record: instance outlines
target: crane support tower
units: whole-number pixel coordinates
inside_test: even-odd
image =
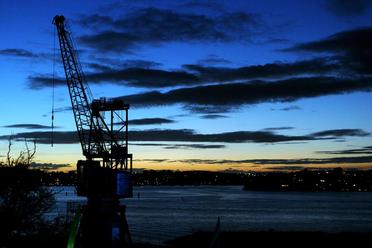
[[[87,204],[83,208],[79,234],[74,246],[87,247],[122,247],[131,240],[125,216],[125,206],[120,204],[118,199],[132,197],[132,154],[128,154],[128,116],[129,104],[117,99],[92,99],[90,91],[82,70],[74,44],[63,16],[57,14],[52,21],[57,30],[59,45],[76,126],[83,153],[86,159],[77,161],[77,191],[78,195],[87,197]]]

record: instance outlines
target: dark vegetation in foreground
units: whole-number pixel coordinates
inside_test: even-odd
[[[40,243],[47,242],[48,238],[53,236],[53,240],[57,240],[57,236],[65,236],[69,224],[64,220],[60,218],[56,218],[52,220],[46,220],[45,215],[54,205],[55,201],[54,194],[50,187],[48,187],[42,183],[41,179],[46,172],[31,169],[36,149],[36,141],[31,148],[29,142],[25,139],[25,148],[15,158],[11,154],[12,141],[9,140],[8,150],[5,162],[0,161],[0,248],[11,247],[38,247]],[[53,245],[48,247],[59,247]],[[38,240],[38,242],[33,242],[33,240]]]
[[[26,164],[16,164],[11,166],[0,167],[0,247],[38,247],[45,243],[46,246],[49,241],[64,240],[70,225],[67,221],[62,218],[56,218],[52,220],[46,220],[44,214],[54,207],[55,200],[54,194],[50,188],[40,184],[39,176],[43,174],[42,172],[29,169]],[[50,247],[60,247],[57,245]],[[64,245],[67,242],[63,241]]]
[[[287,232],[263,231],[261,232],[219,232],[217,235],[213,232],[196,232],[189,235],[177,238],[169,241],[163,246],[150,244],[134,243],[127,246],[133,248],[195,248],[208,248],[212,247],[227,248],[231,248],[262,247],[269,247],[273,245],[280,247],[348,247],[367,247],[372,241],[372,233],[335,233],[313,232]],[[59,235],[46,235],[42,233],[33,236],[21,237],[11,244],[13,245],[6,247],[13,248],[18,247],[59,248],[66,247],[66,237]]]

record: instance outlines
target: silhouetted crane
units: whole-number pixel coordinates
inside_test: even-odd
[[[82,212],[80,234],[74,234],[76,237],[80,235],[82,239],[79,241],[74,239],[73,243],[82,245],[84,247],[117,247],[117,244],[124,245],[130,238],[125,217],[125,206],[119,205],[119,198],[132,197],[132,184],[131,180],[132,168],[132,154],[128,154],[128,115],[129,105],[120,100],[111,100],[103,98],[90,101],[92,97],[84,76],[72,39],[66,25],[64,16],[56,15],[52,21],[57,30],[60,50],[77,130],[85,160],[79,160],[77,164],[77,191],[79,196],[87,196],[88,202]],[[114,234],[117,229],[121,230],[116,239]]]

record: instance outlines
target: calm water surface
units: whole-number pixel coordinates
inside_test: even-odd
[[[134,197],[121,202],[127,206],[127,218],[134,241],[149,242],[159,244],[167,240],[199,230],[213,230],[218,217],[221,217],[221,230],[237,231],[241,230],[256,231],[273,229],[284,231],[318,231],[337,232],[344,231],[363,232],[372,231],[372,193],[368,192],[354,193],[334,192],[330,193],[306,192],[263,192],[243,191],[241,186],[146,186],[134,188]],[[73,187],[58,187],[57,206],[58,211],[63,213],[67,201],[79,201],[84,202],[85,198],[76,196]]]

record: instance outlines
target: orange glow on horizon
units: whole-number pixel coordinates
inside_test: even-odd
[[[306,168],[311,170],[324,169],[331,169],[340,167],[346,170],[367,170],[372,169],[372,163],[339,164],[309,164],[303,165],[271,164],[259,165],[250,163],[240,164],[226,164],[220,165],[222,164],[184,163],[175,162],[169,163],[160,163],[146,162],[140,161],[142,162],[133,162],[133,169],[155,170],[159,170],[200,171],[227,171],[258,172],[271,172],[275,171],[288,172],[301,170]],[[49,171],[60,171],[65,172],[72,171],[76,169],[76,163],[70,163],[69,166],[64,167]]]

